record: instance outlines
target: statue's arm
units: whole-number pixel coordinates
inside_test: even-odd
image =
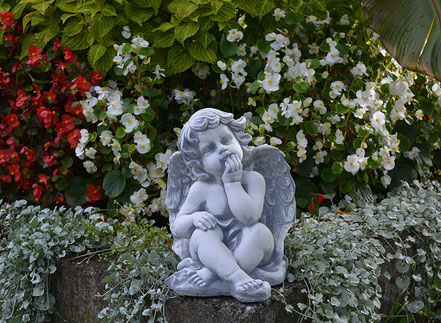
[[[192,216],[195,212],[200,211],[200,206],[203,200],[201,194],[201,189],[199,184],[196,181],[190,188],[187,196],[181,208],[176,217],[175,221],[170,225],[172,234],[176,237],[181,238],[190,238],[195,228],[193,222],[193,216]]]
[[[241,222],[247,225],[250,225],[258,222],[262,214],[265,194],[265,178],[259,173],[252,171],[250,172],[244,172],[242,181],[237,181],[223,184],[224,186],[230,208],[234,216]]]

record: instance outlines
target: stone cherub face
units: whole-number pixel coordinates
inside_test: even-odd
[[[240,167],[243,157],[242,147],[229,127],[221,124],[217,127],[212,129],[208,129],[199,133],[199,147],[202,167],[204,171],[216,178],[221,178],[225,171],[228,171]]]

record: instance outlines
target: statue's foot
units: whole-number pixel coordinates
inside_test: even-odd
[[[231,295],[242,302],[252,302],[265,301],[270,297],[271,293],[271,287],[268,282],[257,279],[251,279],[246,281],[245,281],[234,284],[231,290]]]
[[[215,273],[214,273],[209,269],[207,267],[203,267],[202,269],[196,270],[188,268],[184,270],[187,276],[187,280],[195,286],[200,287],[204,287],[210,285],[217,280],[218,280],[218,278]]]

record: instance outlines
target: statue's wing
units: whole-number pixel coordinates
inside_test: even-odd
[[[296,217],[295,184],[290,171],[290,167],[284,159],[284,155],[280,150],[275,147],[267,145],[263,145],[255,148],[252,155],[250,168],[258,172],[264,176],[266,185],[265,199],[262,216],[260,221],[270,229],[274,236],[276,257],[281,259],[283,256],[284,240],[287,233],[294,222]]]
[[[195,180],[191,177],[192,172],[186,165],[180,152],[175,152],[170,159],[168,171],[167,191],[166,200],[166,204],[169,214],[170,227],[172,227],[178,213],[186,198],[190,188],[194,181]],[[189,240],[187,239],[178,238],[174,237],[173,250],[183,259],[190,257],[189,248]]]

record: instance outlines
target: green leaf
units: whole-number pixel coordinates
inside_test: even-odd
[[[187,17],[193,13],[198,7],[196,4],[190,1],[186,0],[174,0],[169,6],[169,10],[173,13],[174,13],[177,19],[181,20]]]
[[[70,13],[66,13],[62,14],[60,18],[63,24],[67,21],[66,20],[72,17],[74,17],[78,14]]]
[[[114,54],[114,49],[110,47],[108,48],[107,48],[105,53],[102,57],[98,59],[94,65],[92,65],[93,68],[105,74],[106,73],[111,69],[114,64],[113,60]]]
[[[257,45],[258,49],[262,52],[267,53],[272,49],[269,42],[263,39],[259,39],[258,41],[257,39]]]
[[[126,136],[126,132],[125,132],[124,128],[120,127],[116,130],[116,137],[120,139],[125,137]]]
[[[255,94],[260,87],[260,85],[258,81],[257,80],[253,82],[250,87],[250,90],[252,94]]]
[[[75,206],[80,205],[86,202],[86,197],[87,193],[86,186],[86,181],[84,178],[76,176],[76,177],[71,178],[67,187],[65,191],[65,195],[67,203],[71,206]]]
[[[216,40],[215,38],[212,34],[207,31],[201,31],[203,32],[199,32],[198,37],[200,43],[202,44],[204,48],[207,48],[210,43]]]
[[[63,46],[67,46],[73,50],[81,50],[87,48],[93,44],[94,40],[94,36],[86,30],[84,30],[80,33],[72,37],[63,36],[62,41]]]
[[[286,14],[285,20],[288,25],[298,24],[302,22],[303,20],[303,16],[299,13],[294,13],[290,11]]]
[[[168,67],[167,71],[169,75],[177,74],[186,70],[193,65],[195,61],[187,51],[180,45],[176,45],[171,48],[168,53],[167,58],[167,63]]]
[[[156,34],[155,32],[153,46],[159,48],[166,48],[172,46],[175,40],[175,36],[173,32],[171,31],[163,33],[161,33],[157,32]]]
[[[274,1],[272,0],[260,0],[256,2],[256,4],[255,11],[259,18],[261,18],[266,14],[272,11],[274,7]]]
[[[169,22],[164,22],[166,23],[163,23],[158,27],[153,30],[153,32],[158,31],[165,32],[169,30],[170,29],[175,28],[175,25]]]
[[[333,173],[331,168],[326,168],[321,171],[321,178],[326,182],[333,182],[336,178],[336,177]]]
[[[67,177],[61,177],[55,182],[55,186],[58,191],[62,191],[66,189],[68,185],[69,184],[67,179],[65,178]]]
[[[335,106],[335,112],[342,114],[344,114],[348,112],[349,112],[350,108],[346,106],[344,106],[344,105],[340,103]]]
[[[220,45],[220,49],[223,55],[228,56],[233,56],[237,51],[238,47],[236,43],[234,43],[230,42],[225,39],[222,39]]]
[[[338,174],[342,173],[343,172],[343,168],[341,164],[341,162],[335,161],[332,166],[332,173],[337,175]]]
[[[236,16],[236,8],[233,4],[228,2],[224,2],[222,6],[218,11],[215,16],[212,16],[211,19],[215,21],[222,22],[228,21]]]
[[[149,7],[152,7],[154,10],[156,16],[157,14],[162,2],[162,0],[147,0],[149,3]]]
[[[191,56],[197,60],[206,62],[211,63],[215,63],[216,59],[216,55],[214,51],[210,48],[204,48],[204,46],[199,42],[194,41],[196,42],[192,42],[188,47],[188,50]]]
[[[104,37],[114,26],[112,18],[105,16],[101,15],[97,15],[93,20],[92,26],[91,26],[90,30],[96,39]]]
[[[136,23],[141,27],[142,27],[143,22],[147,21],[148,20],[153,16],[154,12],[154,10],[149,8],[148,9],[142,8],[139,7],[131,4],[127,4],[124,8],[126,14],[128,18]]]
[[[26,28],[29,22],[34,15],[38,14],[38,12],[36,11],[28,13],[23,17],[22,21],[22,25],[24,30],[26,30]]]
[[[318,131],[318,127],[313,122],[309,121],[305,121],[304,124],[305,129],[308,134],[312,135],[316,135]]]
[[[441,5],[440,1],[389,0],[360,0],[365,15],[370,23],[373,30],[380,35],[383,44],[386,49],[404,68],[424,73],[441,81],[441,17],[440,13]]]
[[[301,93],[307,93],[309,89],[309,86],[307,82],[300,82],[295,84],[294,84],[293,88],[296,92]]]
[[[196,23],[187,23],[180,25],[175,28],[174,33],[177,40],[182,43],[188,38],[194,35],[198,31],[199,27],[200,26]]]
[[[72,166],[73,164],[73,159],[70,157],[64,157],[61,162],[62,162],[62,165],[68,167],[68,168]]]
[[[100,44],[96,44],[92,46],[91,46],[88,53],[88,60],[91,65],[94,66],[97,61],[106,53],[106,47]]]
[[[32,6],[32,8],[33,8],[42,14],[46,14],[45,13],[47,9],[54,1],[53,0],[51,1],[46,1],[38,3]]]
[[[256,6],[256,2],[261,0],[236,0],[235,2],[238,7],[239,8],[250,14],[252,16],[256,16],[256,9],[255,11]]]
[[[63,30],[63,34],[67,36],[74,36],[78,34],[83,30],[84,24],[84,20],[81,18],[75,18],[77,19],[72,19],[68,22],[66,24]]]
[[[155,113],[152,109],[148,108],[150,109],[145,109],[147,110],[143,113],[142,117],[144,121],[148,122],[152,121],[155,117]]]
[[[111,198],[115,198],[116,197],[123,191],[126,184],[126,179],[122,173],[118,170],[114,170],[109,172],[104,176],[103,183],[103,188],[105,192],[106,195]]]
[[[105,16],[109,17],[110,16],[117,16],[116,10],[115,7],[110,4],[107,4],[100,10],[102,15]]]
[[[294,9],[298,8],[302,6],[303,2],[302,0],[291,0],[290,3],[291,8],[295,8]]]
[[[348,180],[344,180],[339,183],[339,189],[341,193],[345,194],[351,191],[352,189],[352,182]]]
[[[13,13],[14,17],[16,20],[21,17],[22,14],[27,4],[25,3],[20,3],[20,2],[10,11]]]
[[[147,56],[152,56],[154,53],[154,49],[151,47],[145,47],[147,48],[142,48],[138,50],[138,54],[140,55]]]

